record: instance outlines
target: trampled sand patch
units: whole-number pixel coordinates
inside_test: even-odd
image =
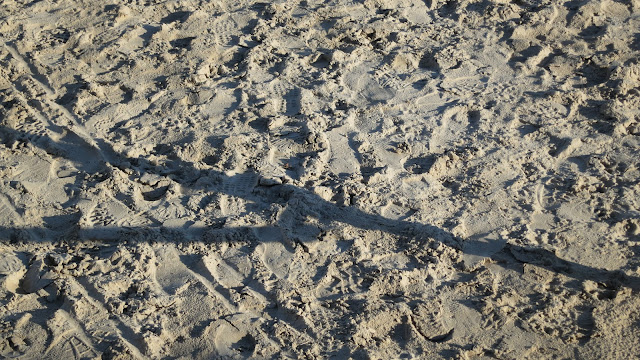
[[[0,10],[0,357],[25,359],[288,358],[630,359],[640,355],[640,51],[640,4],[637,0],[545,1],[470,0],[314,1],[26,1],[2,0]]]

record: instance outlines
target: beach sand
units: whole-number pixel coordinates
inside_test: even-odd
[[[0,357],[28,359],[419,359],[632,359],[640,352],[640,0],[478,0],[176,1],[2,0],[0,10]]]

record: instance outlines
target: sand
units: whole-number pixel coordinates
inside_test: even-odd
[[[0,10],[0,357],[28,359],[348,359],[562,359],[632,359],[640,355],[640,2],[636,0],[482,0],[174,1],[2,0]]]

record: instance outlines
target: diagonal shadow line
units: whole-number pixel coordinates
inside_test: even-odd
[[[221,186],[201,186],[194,180],[180,185],[195,188],[201,188],[243,198],[250,201],[272,203],[285,203],[304,216],[309,216],[328,226],[334,222],[343,223],[365,230],[376,230],[403,237],[424,240],[424,246],[428,246],[427,240],[431,239],[462,252],[472,255],[487,256],[481,252],[475,253],[463,247],[463,240],[449,232],[436,226],[401,220],[390,219],[380,215],[367,213],[355,207],[338,205],[328,201],[308,190],[287,183],[260,187],[264,191],[237,191]],[[620,270],[609,270],[597,268],[562,259],[549,250],[519,246],[507,243],[504,248],[490,257],[499,263],[504,262],[506,258],[522,264],[529,264],[542,267],[554,273],[560,273],[580,281],[590,280],[616,287],[627,286],[635,290],[640,290],[640,277],[626,275]],[[230,176],[216,170],[203,170],[195,169],[192,164],[179,159],[172,159],[170,169],[157,173],[156,167],[143,158],[128,158],[116,152],[106,141],[100,139],[95,142],[101,147],[100,152],[109,155],[111,161],[105,162],[122,170],[136,170],[141,176],[147,173],[164,176],[173,173],[194,172],[199,173],[199,178],[205,176],[232,183],[237,180],[248,175],[261,176],[255,172],[251,171]],[[206,229],[161,226],[155,227],[110,227],[80,228],[77,223],[64,228],[66,234],[74,233],[74,238],[81,240],[135,241],[136,235],[141,235],[158,234],[157,231],[183,234],[187,240],[202,236]],[[34,242],[46,242],[52,240],[36,241],[32,239],[51,239],[45,235],[53,230],[44,227],[0,227],[0,235],[6,239],[13,238],[13,242],[20,241],[20,232],[27,232]],[[9,138],[18,139],[28,139],[28,133],[0,126],[1,142],[6,142]],[[53,140],[31,142],[36,146],[50,153]],[[56,156],[68,154],[68,149],[64,149]],[[75,141],[85,142],[81,137],[74,137]],[[162,241],[164,237],[154,237],[154,241]],[[78,161],[78,158],[66,157],[71,161]],[[92,146],[86,142],[79,147]],[[279,219],[275,227],[283,225]],[[304,224],[293,224],[302,228]],[[168,237],[171,241],[175,241],[175,237]]]
[[[608,270],[585,265],[560,258],[550,250],[538,248],[516,245],[507,243],[503,250],[493,255],[492,259],[503,262],[505,258],[510,258],[523,265],[527,264],[543,268],[557,274],[562,274],[581,282],[589,280],[599,283],[610,289],[618,289],[621,287],[626,286],[636,291],[640,290],[640,277],[627,275],[621,270]]]

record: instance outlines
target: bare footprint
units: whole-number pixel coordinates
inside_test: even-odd
[[[243,326],[238,326],[231,321],[227,321],[220,324],[216,330],[215,340],[214,341],[218,354],[225,357],[240,358],[245,358],[252,355],[256,346],[256,341]]]
[[[280,279],[288,279],[289,267],[293,258],[293,254],[286,249],[283,243],[284,239],[280,229],[276,227],[262,227],[260,228],[254,228],[254,232],[260,241],[262,242],[259,246],[261,254],[261,259],[264,264],[274,275]]]

